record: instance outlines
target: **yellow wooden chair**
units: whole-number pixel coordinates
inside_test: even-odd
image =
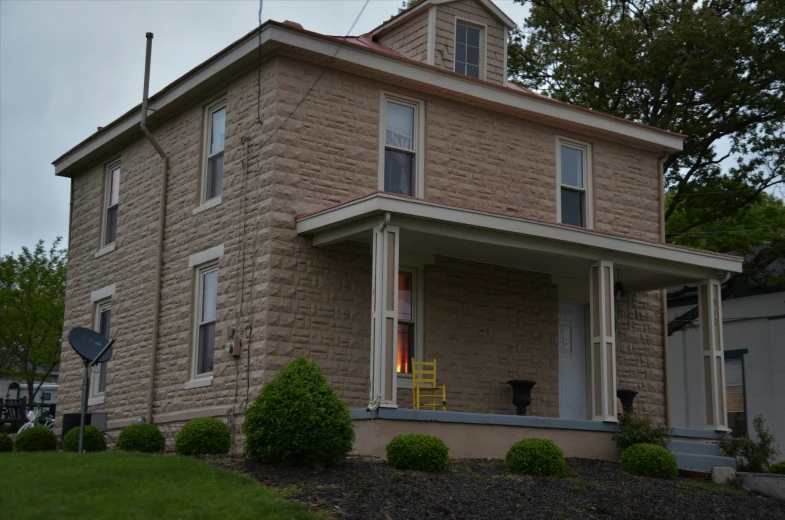
[[[436,385],[436,358],[431,361],[416,361],[412,358],[412,374],[414,405],[415,409],[447,410],[446,401],[446,389],[445,385]]]

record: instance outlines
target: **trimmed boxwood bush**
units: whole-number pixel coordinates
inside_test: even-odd
[[[626,449],[623,453],[621,459],[621,468],[626,471],[635,475],[642,476],[660,478],[674,478],[678,476],[678,470],[676,458],[671,452],[661,446],[650,444],[636,444]]]
[[[355,436],[349,409],[346,404],[337,397],[322,374],[317,364],[300,357],[289,364],[271,381],[263,387],[253,403],[246,412],[243,428],[246,438],[245,451],[248,456],[265,463],[297,465],[315,467],[326,467],[340,464],[352,448]]]
[[[175,450],[178,455],[187,455],[224,454],[229,453],[231,445],[230,431],[226,424],[215,418],[206,417],[189,421],[181,429],[176,438],[175,445]]]
[[[388,463],[395,468],[403,470],[412,470],[432,472],[444,471],[449,466],[449,449],[443,441],[437,437],[420,434],[407,434],[395,436],[386,447],[386,452]]]
[[[674,432],[671,428],[661,425],[654,425],[649,418],[636,415],[634,412],[627,412],[622,416],[619,431],[611,437],[616,443],[619,448],[625,449],[636,444],[652,444],[661,446],[666,449]]]
[[[89,452],[100,452],[106,450],[106,441],[103,432],[94,426],[85,425],[84,438],[84,451]],[[75,427],[68,431],[63,439],[62,446],[63,451],[70,452],[77,452],[79,440],[79,428]]]
[[[55,434],[47,428],[43,427],[32,427],[23,431],[17,435],[14,441],[14,451],[19,452],[54,451],[57,443]]]
[[[785,475],[785,461],[782,461],[772,465],[769,469],[770,473],[779,474]],[[2,451],[1,448],[0,451]]]
[[[506,464],[509,470],[516,473],[538,476],[549,476],[564,477],[566,470],[566,465],[562,451],[552,440],[539,438],[527,438],[513,445],[507,453],[505,459]]]
[[[4,434],[0,434],[0,453],[5,452],[9,452],[13,451],[13,440],[8,435]]]
[[[155,425],[144,423],[128,425],[119,434],[116,445],[118,449],[125,451],[149,453],[161,453],[164,451],[166,442],[164,437]]]

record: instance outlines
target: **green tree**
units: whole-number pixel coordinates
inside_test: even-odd
[[[58,249],[61,239],[57,238],[47,251],[43,239],[31,250],[24,246],[19,256],[7,255],[0,259],[0,344],[0,358],[6,361],[6,374],[26,382],[29,397],[35,394],[60,360],[60,346],[64,319],[66,272],[66,251]]]
[[[686,205],[690,219],[679,219],[680,225],[668,224],[668,239],[709,223],[737,215],[770,187],[785,183],[785,2],[779,0],[515,0],[532,8],[522,30],[513,33],[508,54],[509,77],[526,87],[564,101],[686,135],[683,152],[671,155],[665,162],[665,186],[671,195],[665,216],[668,221]],[[718,153],[718,144],[730,145],[728,153]],[[724,169],[725,159],[733,159],[736,165]]]

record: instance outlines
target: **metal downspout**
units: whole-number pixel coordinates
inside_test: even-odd
[[[146,419],[147,423],[153,423],[153,412],[155,381],[159,338],[159,330],[163,252],[166,206],[166,192],[169,164],[169,158],[146,125],[147,121],[149,82],[153,33],[149,32],[145,34],[147,39],[144,77],[144,84],[140,128],[149,141],[162,159],[162,172],[160,190],[156,262],[152,341],[150,364],[150,373],[148,387]]]

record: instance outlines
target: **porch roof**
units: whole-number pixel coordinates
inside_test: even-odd
[[[372,228],[384,222],[401,228],[401,249],[423,253],[439,255],[580,279],[588,278],[589,266],[597,260],[612,261],[618,270],[617,281],[622,282],[626,292],[646,291],[711,278],[722,278],[729,273],[741,272],[743,258],[634,238],[552,222],[521,218],[503,214],[436,203],[421,199],[383,192],[374,192],[365,196],[311,213],[296,216],[297,234],[312,236],[314,246],[321,247],[348,240],[370,242]]]

